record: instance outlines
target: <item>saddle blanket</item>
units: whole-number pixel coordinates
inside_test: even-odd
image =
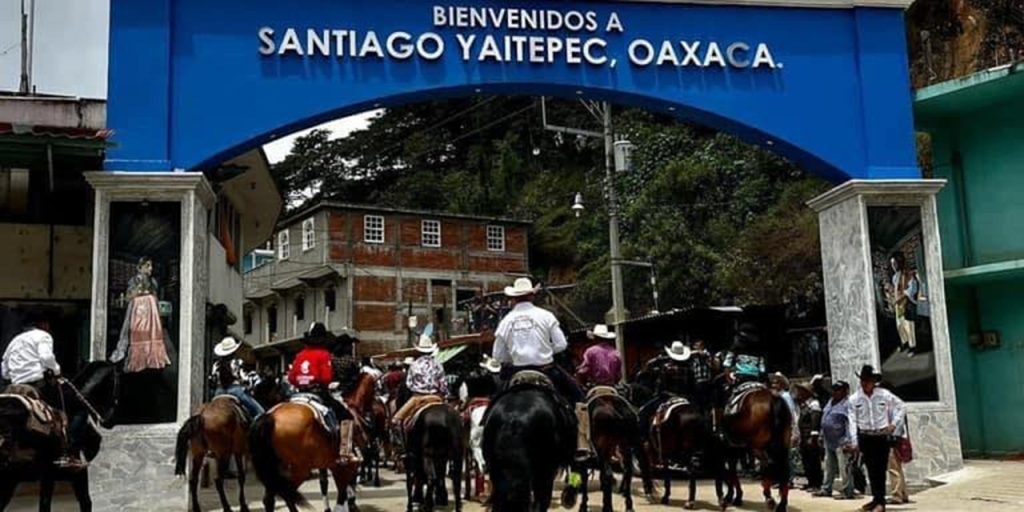
[[[730,398],[724,410],[724,414],[728,416],[738,413],[740,406],[747,395],[756,390],[767,389],[767,386],[759,382],[747,382],[738,386],[734,389]]]
[[[312,411],[317,420],[325,430],[332,433],[337,430],[338,420],[333,412],[325,405],[320,400],[316,395],[307,393],[296,393],[289,399],[289,403],[292,403],[306,406]]]
[[[60,427],[57,414],[51,407],[41,400],[21,394],[9,393],[2,393],[0,398],[12,399],[20,402],[29,414],[26,423],[26,428],[31,431],[43,435],[50,435],[59,431]]]
[[[464,422],[470,422],[472,415],[476,409],[489,407],[491,399],[478,397],[470,400],[463,409],[462,416]]]
[[[446,405],[445,401],[441,396],[432,395],[424,397],[423,401],[418,406],[407,418],[403,424],[404,431],[408,433],[413,429],[422,413],[432,407],[440,405]]]

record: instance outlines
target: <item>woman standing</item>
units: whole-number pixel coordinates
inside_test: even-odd
[[[169,365],[171,361],[167,354],[163,327],[160,317],[157,296],[158,287],[156,281],[152,276],[153,264],[149,257],[142,257],[139,261],[136,275],[130,279],[125,294],[129,304],[116,349],[110,359],[114,363],[124,361],[124,371],[129,373],[152,369],[162,369]]]

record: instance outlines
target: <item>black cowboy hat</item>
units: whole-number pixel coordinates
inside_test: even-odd
[[[878,372],[874,369],[872,365],[864,365],[860,372],[857,376],[862,380],[871,379],[877,381],[881,380],[882,376],[880,372]]]
[[[849,383],[843,380],[838,380],[832,384],[832,390],[835,391],[841,389],[849,389],[850,386]]]
[[[308,344],[323,345],[334,339],[334,336],[329,332],[324,324],[320,322],[314,322],[310,327],[304,336],[303,341]]]

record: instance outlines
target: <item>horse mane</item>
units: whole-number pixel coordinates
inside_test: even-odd
[[[352,391],[343,397],[348,405],[356,409],[361,412],[367,411],[375,398],[375,388],[376,378],[372,375],[368,373],[362,373],[356,383]]]

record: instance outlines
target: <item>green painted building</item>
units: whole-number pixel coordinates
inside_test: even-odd
[[[915,112],[919,129],[931,135],[935,177],[949,180],[938,198],[951,349],[962,443],[967,455],[1006,455],[1024,452],[1024,64],[995,68],[918,90],[915,101]]]

